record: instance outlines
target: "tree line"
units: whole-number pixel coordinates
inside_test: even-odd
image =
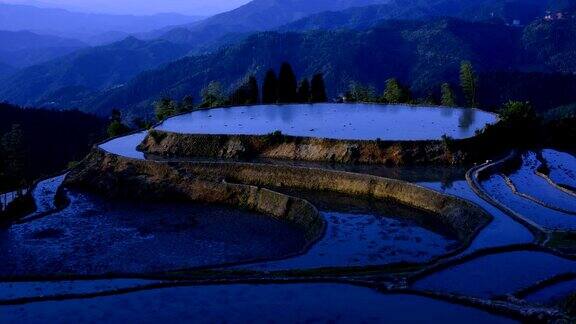
[[[450,107],[458,106],[459,101],[453,86],[449,83],[442,83],[440,87],[440,95],[439,97],[433,93],[428,93],[426,97],[417,99],[414,98],[408,86],[401,83],[396,78],[391,78],[386,81],[385,88],[381,96],[379,96],[375,87],[366,85],[356,82],[351,83],[347,92],[344,97],[344,100],[350,102],[369,102],[395,104],[417,104],[440,105]],[[472,65],[469,61],[463,61],[460,67],[460,89],[464,97],[465,106],[470,107],[478,107],[478,77]]]
[[[0,157],[0,192],[24,187],[31,184],[34,179],[63,170],[70,161],[82,159],[89,151],[93,144],[105,138],[104,134],[106,121],[94,116],[76,111],[58,111],[42,109],[24,108],[0,102]]]
[[[154,103],[155,116],[159,120],[163,120],[170,116],[191,111],[198,108],[208,108],[226,106],[265,104],[312,103],[324,102],[328,101],[323,74],[317,73],[310,78],[303,78],[299,82],[289,62],[283,62],[278,73],[272,68],[266,72],[261,89],[256,77],[252,74],[239,82],[228,95],[219,81],[213,81],[203,88],[200,93],[201,101],[196,105],[192,96],[186,96],[180,102],[166,96]]]

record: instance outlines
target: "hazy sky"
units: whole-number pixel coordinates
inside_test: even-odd
[[[130,14],[135,14],[139,15],[146,14],[173,12],[192,15],[205,15],[212,14],[235,8],[245,3],[249,2],[249,0],[0,0],[0,2],[20,4],[26,4],[45,7],[54,7],[78,11],[107,13]]]

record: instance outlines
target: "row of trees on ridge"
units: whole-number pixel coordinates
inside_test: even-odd
[[[224,106],[266,104],[309,103],[316,103],[328,101],[323,75],[319,73],[312,76],[311,80],[304,78],[299,83],[290,63],[283,63],[278,74],[272,69],[268,70],[264,78],[261,91],[256,77],[252,75],[241,81],[230,94],[226,94],[220,82],[212,81],[201,91],[201,102],[196,107],[193,96],[185,96],[181,102],[166,97],[154,103],[155,113],[158,120],[163,120],[170,116],[191,111],[197,108],[207,108]]]
[[[371,86],[366,86],[356,82],[351,83],[348,91],[345,96],[346,101],[353,102],[372,102],[396,104],[402,103],[417,104],[426,104],[435,105],[439,104],[443,106],[454,107],[458,105],[458,101],[457,96],[451,84],[447,83],[443,83],[440,87],[440,98],[437,98],[432,92],[424,98],[415,101],[408,86],[401,84],[395,77],[387,80],[383,94],[379,97],[375,88]],[[471,63],[467,61],[461,63],[460,72],[460,85],[467,107],[478,107],[478,78]]]

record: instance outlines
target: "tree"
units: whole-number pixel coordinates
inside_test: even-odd
[[[298,90],[298,102],[303,103],[309,103],[311,100],[310,83],[307,78],[304,78],[300,83]]]
[[[249,77],[247,86],[248,88],[248,99],[247,103],[250,104],[258,104],[259,102],[259,87],[258,82],[255,76],[253,75]]]
[[[326,102],[328,99],[325,87],[325,83],[324,81],[323,74],[319,73],[313,76],[311,83],[311,102],[313,103],[317,103]]]
[[[500,118],[503,122],[508,124],[527,123],[531,123],[537,121],[537,116],[534,109],[530,103],[531,102],[511,101],[505,103],[499,113]]]
[[[160,121],[161,121],[175,114],[177,110],[177,106],[176,102],[171,99],[172,98],[165,97],[160,100],[156,102],[155,103],[155,112],[156,118]]]
[[[190,111],[194,110],[194,100],[193,96],[189,95],[185,96],[177,107],[177,111],[175,112],[179,113],[192,112]]]
[[[111,115],[110,119],[110,123],[107,129],[107,133],[109,137],[115,137],[123,135],[129,132],[130,128],[124,124],[122,122],[122,116],[120,110],[116,109],[113,109]]]
[[[449,83],[443,83],[441,87],[441,104],[442,106],[451,107],[455,107],[456,105],[456,100],[455,95]]]
[[[201,91],[202,101],[201,107],[205,108],[222,106],[226,104],[226,99],[220,83],[216,81],[212,81]]]
[[[262,102],[265,104],[273,104],[278,102],[278,80],[276,74],[271,68],[266,74],[263,85],[262,92]]]
[[[3,136],[2,141],[3,153],[5,161],[4,166],[5,173],[9,180],[14,185],[22,185],[26,183],[25,174],[26,176],[27,158],[27,152],[24,141],[24,135],[20,125],[18,124],[13,124],[10,131]]]
[[[247,80],[244,80],[242,84],[231,94],[229,100],[232,105],[244,105],[257,104],[259,100],[259,90],[257,81],[254,76],[250,76]]]
[[[296,77],[290,64],[285,62],[281,66],[279,75],[278,80],[278,103],[293,103],[297,101],[297,82]]]
[[[387,103],[406,103],[411,100],[411,96],[408,88],[400,84],[396,79],[393,78],[386,81],[386,87],[383,96],[383,101]]]
[[[477,96],[478,88],[478,79],[472,65],[469,61],[465,61],[461,63],[460,74],[460,81],[461,85],[468,107],[478,107],[478,100]]]
[[[346,100],[350,102],[374,102],[378,101],[376,94],[376,89],[372,86],[366,86],[356,81],[350,83],[348,92],[346,94]]]
[[[539,140],[540,134],[538,130],[540,127],[540,122],[534,109],[529,102],[511,101],[505,103],[499,113],[501,121],[501,126],[504,131],[501,136],[502,140],[504,140],[515,145],[520,146],[533,143]]]

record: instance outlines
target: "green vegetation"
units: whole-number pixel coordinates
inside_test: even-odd
[[[247,79],[242,81],[242,82],[233,93],[229,96],[229,103],[232,105],[251,105],[259,103],[259,91],[258,84],[257,80],[255,76],[251,76]]]
[[[65,169],[70,161],[81,160],[89,152],[93,145],[106,137],[107,121],[96,117],[75,111],[57,111],[29,108],[24,109],[12,105],[0,103],[0,157],[0,192],[9,191],[20,187],[25,184],[30,185],[33,180]]]
[[[451,107],[455,107],[456,105],[456,98],[453,90],[449,83],[443,83],[441,87],[441,104],[442,106]]]
[[[317,103],[326,102],[328,99],[326,91],[324,79],[322,74],[315,74],[312,79],[311,84],[311,94],[310,101],[313,103]]]
[[[358,82],[351,82],[349,86],[349,90],[346,94],[346,101],[351,102],[378,102],[379,100],[376,93],[376,89],[372,86],[364,85]]]
[[[126,125],[122,122],[122,116],[120,111],[116,109],[113,109],[110,119],[110,123],[107,129],[107,133],[109,137],[117,137],[125,134],[129,132],[130,132],[131,129]]]
[[[471,63],[469,61],[465,61],[461,63],[460,72],[460,82],[466,101],[468,107],[478,107],[478,78]]]
[[[262,104],[272,104],[278,102],[278,80],[275,71],[271,68],[266,74],[263,85],[262,96]]]
[[[221,83],[217,81],[212,81],[201,91],[202,101],[200,107],[205,108],[217,107],[221,106],[226,105],[227,101],[226,97],[223,90]]]
[[[528,123],[532,123],[537,122],[537,117],[532,105],[528,102],[510,101],[505,104],[499,113],[501,120],[506,124],[514,126]]]
[[[410,90],[405,86],[400,84],[396,79],[393,78],[386,81],[386,87],[383,96],[382,101],[386,103],[407,103],[411,101],[411,97]]]
[[[167,118],[176,114],[177,104],[175,101],[170,98],[166,97],[165,97],[154,103],[155,109],[155,115],[157,119],[157,120],[161,121],[166,119]]]
[[[297,94],[297,84],[296,77],[289,63],[284,62],[281,66],[279,75],[278,80],[278,103],[293,103],[298,101]]]
[[[298,89],[298,102],[303,103],[309,103],[311,100],[311,93],[310,84],[309,80],[306,78],[300,82]]]
[[[0,176],[7,182],[15,185],[19,187],[25,186],[28,179],[25,176],[25,172],[28,166],[26,147],[24,141],[24,137],[22,129],[19,124],[13,124],[10,130],[2,137],[0,150],[3,164],[0,167]]]

